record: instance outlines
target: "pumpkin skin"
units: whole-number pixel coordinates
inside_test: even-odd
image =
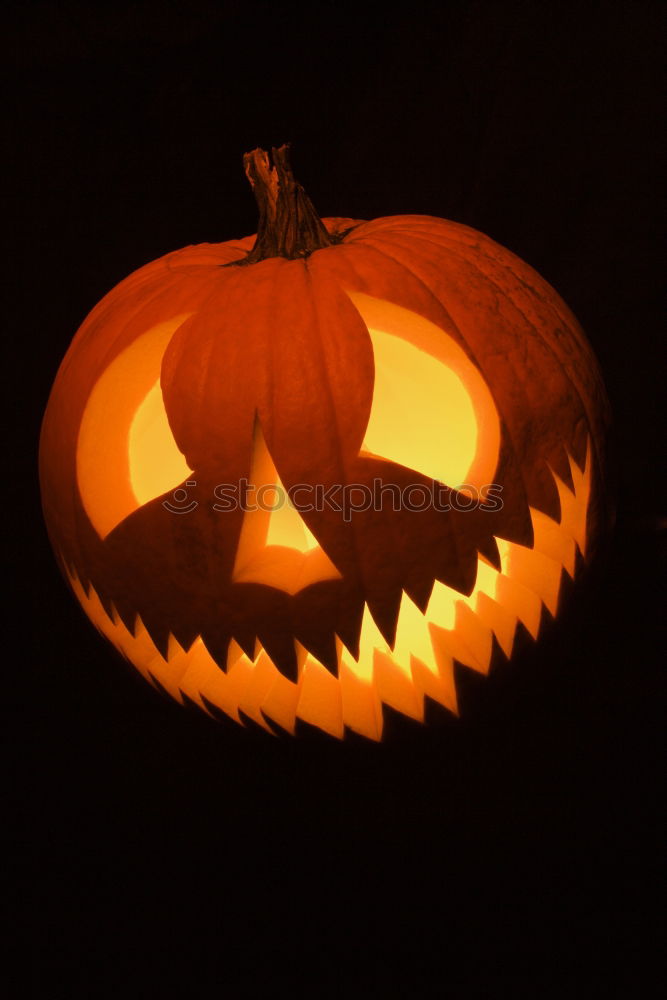
[[[610,518],[606,489],[608,404],[595,358],[575,318],[550,286],[513,254],[466,226],[426,216],[399,216],[367,221],[323,219],[334,244],[294,260],[277,256],[241,267],[255,239],[187,247],[138,269],[108,294],[82,324],[58,372],[45,415],[40,448],[40,473],[45,519],[62,569],[92,621],[148,678],[182,702],[186,696],[207,711],[293,732],[299,719],[340,737],[348,728],[376,740],[381,737],[383,704],[422,720],[427,697],[456,712],[455,664],[487,672],[496,648],[509,658],[520,622],[537,639],[544,607],[556,616],[562,573],[574,576],[582,555],[588,559]],[[502,506],[469,508],[462,486],[392,459],[390,441],[385,451],[363,447],[372,417],[379,341],[370,331],[384,323],[388,333],[421,349],[421,335],[443,340],[442,365],[451,356],[478,420],[472,485],[500,485]],[[453,509],[334,511],[301,511],[313,546],[281,553],[276,577],[261,563],[265,532],[239,563],[247,512],[213,508],[221,484],[257,483],[260,451],[286,489],[385,482],[439,489]],[[128,481],[128,442],[151,387],[183,462],[178,480],[146,490],[144,503]],[[443,451],[458,428],[442,426]]]

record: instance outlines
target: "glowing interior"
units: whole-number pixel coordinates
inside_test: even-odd
[[[178,450],[169,425],[164,405],[159,378],[148,393],[138,408],[131,423],[128,440],[128,450],[130,483],[139,507],[172,489],[192,474],[182,453]]]
[[[319,580],[340,578],[340,574],[307,527],[301,516],[291,503],[281,482],[258,423],[256,428],[253,457],[247,501],[232,579],[238,583],[250,582],[266,584],[291,594]]]
[[[431,478],[457,486],[464,482],[477,450],[477,424],[472,402],[460,378],[440,361],[399,337],[370,328],[375,360],[375,377],[372,410],[363,445],[363,450],[411,468]],[[448,445],[443,449],[443,438]]]
[[[361,293],[348,293],[368,328],[373,345],[375,374],[371,413],[361,451],[387,459],[455,488],[465,484],[481,487],[492,482],[498,459],[500,439],[499,418],[489,390],[480,374],[459,345],[438,326],[410,311]]]
[[[586,554],[586,515],[590,498],[591,469],[590,448],[583,471],[570,459],[574,487],[572,491],[554,474],[561,502],[560,523],[531,508],[534,531],[533,549],[498,538],[502,569],[498,571],[479,557],[475,588],[468,598],[436,581],[424,615],[404,593],[393,650],[387,645],[366,608],[362,626],[359,658],[355,658],[338,639],[339,677],[335,677],[316,659],[295,641],[299,669],[296,683],[284,678],[258,642],[253,660],[233,641],[229,644],[226,673],[218,668],[200,637],[186,650],[171,636],[166,660],[157,650],[138,615],[132,633],[125,627],[113,608],[109,618],[92,586],[86,591],[74,573],[69,573],[73,589],[93,624],[131,661],[148,681],[156,681],[181,703],[185,694],[205,711],[212,705],[240,723],[240,711],[270,732],[272,723],[292,733],[299,718],[341,739],[346,727],[376,741],[382,737],[383,703],[415,719],[423,720],[425,694],[453,712],[457,712],[454,661],[480,673],[488,673],[494,637],[507,658],[511,655],[517,623],[522,622],[534,639],[538,636],[543,606],[556,615],[563,571],[574,577],[576,549]]]
[[[175,487],[191,474],[183,456],[178,450],[169,427],[159,387],[159,376],[162,358],[171,337],[189,315],[183,314],[153,327],[117,356],[101,376],[93,388],[83,415],[77,443],[77,481],[84,508],[97,532],[103,538],[130,514],[150,500]]]

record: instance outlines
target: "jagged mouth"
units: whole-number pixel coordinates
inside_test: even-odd
[[[552,472],[560,497],[560,522],[530,507],[535,543],[530,548],[499,538],[500,570],[479,555],[475,586],[468,597],[437,581],[423,613],[404,592],[398,616],[395,642],[390,648],[365,605],[357,657],[337,638],[337,677],[295,639],[298,679],[290,680],[281,673],[258,641],[251,658],[233,638],[229,643],[225,670],[216,663],[200,636],[186,649],[170,634],[165,657],[157,648],[138,614],[132,631],[123,622],[112,604],[108,613],[92,585],[85,588],[72,568],[67,570],[74,592],[91,621],[148,681],[183,703],[186,698],[213,716],[221,712],[242,725],[246,717],[272,734],[277,728],[293,734],[299,719],[341,739],[347,728],[372,740],[382,739],[384,704],[416,720],[423,721],[425,697],[457,714],[454,662],[486,675],[490,667],[494,640],[508,659],[511,655],[519,621],[535,640],[538,636],[543,607],[556,616],[563,572],[574,578],[577,549],[584,557],[586,549],[586,521],[591,488],[591,452],[589,444],[583,470],[569,457],[573,486],[571,490]]]

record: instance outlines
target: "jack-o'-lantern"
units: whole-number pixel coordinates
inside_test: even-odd
[[[379,740],[385,705],[421,721],[426,698],[457,712],[455,667],[488,672],[494,649],[510,658],[519,622],[536,639],[545,608],[556,616],[563,572],[572,577],[607,522],[604,479],[608,406],[595,359],[575,319],[554,291],[520,259],[470,228],[427,216],[398,216],[368,222],[320,218],[291,173],[285,146],[269,157],[258,149],[244,158],[261,213],[257,238],[188,247],[138,269],[106,296],[82,324],[58,372],[44,420],[40,458],[43,504],[52,543],[65,573],[88,616],[145,677],[180,700],[273,730],[293,732],[300,720],[341,738],[347,729]]]

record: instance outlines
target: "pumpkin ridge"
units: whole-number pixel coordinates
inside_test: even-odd
[[[591,444],[598,473],[602,479],[604,463],[598,445],[598,435],[603,434],[606,429],[605,421],[601,419],[599,423],[594,422],[592,415],[593,411],[589,399],[590,394],[585,391],[585,385],[580,386],[578,369],[569,362],[560,358],[553,352],[581,401],[582,411],[586,421],[588,436]],[[527,292],[533,292],[540,300],[572,334],[579,350],[586,349],[590,363],[589,370],[596,374],[595,359],[579,325],[572,316],[573,322],[559,310],[557,301],[553,302],[531,287],[510,264],[497,260],[498,266],[510,273]],[[595,379],[594,387],[596,400],[603,403],[606,411],[609,405],[601,380]],[[581,461],[581,455],[574,455],[577,461]],[[513,299],[508,292],[508,298]]]
[[[146,284],[153,282],[158,282],[162,283],[164,275],[164,268],[160,265],[162,258],[145,264],[129,274],[120,282],[109,290],[93,307],[87,314],[74,335],[70,346],[72,347],[80,340],[83,329],[96,323],[108,311],[109,307],[114,306],[120,290],[120,294],[133,294]],[[163,287],[160,291],[164,291]]]
[[[451,323],[452,328],[460,340],[460,344],[465,351],[468,346],[445,306],[423,280],[405,264],[365,238],[363,243],[355,244],[347,244],[348,247],[357,247],[364,257],[375,254],[394,263],[396,267],[407,272],[415,283],[423,289],[429,300],[435,306],[432,316],[423,316],[423,312],[413,303],[406,305],[404,300],[394,302],[403,308],[408,308],[428,320],[441,327],[443,318]],[[366,287],[372,284],[372,277],[367,276],[359,266],[359,261],[355,259],[356,254],[350,254],[346,262],[349,267]],[[476,364],[475,358],[471,354],[471,361]],[[373,291],[367,290],[367,294],[373,295]]]
[[[441,230],[443,225],[462,236],[461,242],[464,242],[463,237],[469,238],[473,246],[484,235],[470,226],[434,216],[419,214],[411,214],[409,215],[398,215],[384,216],[373,220],[369,220],[368,225],[372,228],[371,232],[363,235],[370,237],[392,232],[417,235],[422,231],[432,232]]]
[[[150,280],[156,284],[148,300],[139,296],[143,282],[132,289],[133,299],[126,309],[131,315],[123,317],[124,322],[119,328],[116,336],[109,346],[105,355],[105,364],[107,358],[113,356],[113,348],[126,332],[128,326],[136,321],[138,317],[152,306],[164,295],[169,293],[172,289],[165,290],[164,285],[164,275],[160,273]],[[81,342],[86,340],[96,328],[98,323],[100,328],[105,324],[107,310],[115,310],[116,306],[113,295],[115,288],[111,290],[87,316],[77,331],[71,345],[71,350],[76,350]],[[64,374],[69,366],[65,366],[59,374]],[[178,278],[174,283],[180,283]]]
[[[463,244],[447,233],[433,231],[426,234],[415,230],[414,235],[416,239],[448,250],[459,259],[475,262],[479,270],[485,277],[489,276],[489,272],[481,268],[480,263],[485,261],[512,275],[528,294],[536,298],[555,314],[567,327],[578,347],[585,351],[589,359],[594,360],[594,355],[587,339],[575,317],[550,283],[512,251],[491,238],[480,233],[477,243]],[[516,269],[515,265],[526,269],[537,280],[533,285]],[[554,294],[552,299],[546,298],[540,286],[544,286]],[[466,256],[464,249],[470,252],[470,257]]]
[[[227,316],[232,314],[239,301],[250,300],[251,283],[248,279],[249,271],[223,271],[216,269],[213,275],[214,286],[201,304],[197,312],[174,334],[163,356],[161,371],[161,386],[169,423],[173,431],[175,410],[168,401],[177,389],[182,361],[190,357],[197,357],[197,369],[205,372],[205,380],[196,390],[195,397],[198,410],[205,406],[206,399],[215,399],[216,393],[211,389],[223,378],[237,377],[237,373],[221,372],[221,359],[216,354],[222,346],[221,338],[226,336]],[[177,443],[192,466],[201,465],[201,456],[197,462],[187,452],[200,447],[191,443],[189,447],[175,435]],[[206,365],[201,362],[203,349],[212,363]],[[179,429],[179,437],[184,433],[182,425]]]
[[[216,243],[210,243],[192,244],[170,253],[164,256],[165,266],[169,271],[189,273],[201,269],[216,269],[223,268],[244,258],[249,249],[244,245],[253,237],[245,237]],[[206,258],[207,254],[214,259],[219,255],[229,256],[229,260],[209,259],[198,259]]]
[[[540,328],[530,320],[517,300],[510,292],[506,291],[504,295],[540,339],[558,367],[579,401],[581,415],[585,421],[588,438],[592,437],[592,429],[588,407],[576,381],[571,375],[566,365],[553,348],[552,344]],[[561,445],[562,459],[558,464],[557,470],[562,479],[571,486],[572,480],[565,447]],[[487,272],[481,271],[496,288],[500,287]],[[597,451],[594,447],[596,465],[598,461]],[[536,297],[541,298],[533,289],[529,289]],[[547,305],[547,299],[542,299],[545,306]],[[515,273],[509,268],[510,273]]]
[[[485,234],[477,233],[479,238],[476,243],[470,245],[469,249],[477,254],[481,258],[495,264],[500,268],[509,272],[526,290],[552,309],[567,326],[579,347],[586,353],[589,360],[595,360],[595,356],[587,339],[578,322],[567,305],[552,286],[534,269],[513,252]],[[447,246],[455,255],[461,256],[461,243],[447,233],[440,231],[431,233],[432,239],[427,240],[443,247]],[[536,277],[538,284],[547,286],[553,293],[554,301],[546,299],[536,285],[532,285],[514,269],[514,265],[524,268]],[[567,316],[558,307],[563,306]],[[418,238],[422,235],[415,232],[415,236]]]
[[[314,288],[317,279],[309,265],[307,260],[304,259],[305,281],[313,306],[312,311],[318,330],[318,336],[312,338],[317,342],[319,349],[318,354],[323,374],[322,382],[327,393],[336,425],[336,430],[333,437],[338,453],[339,468],[344,473],[347,481],[347,462],[344,455],[338,421],[338,416],[332,389],[328,375],[327,366],[320,334],[320,320]],[[363,571],[365,567],[360,552],[360,548],[357,531],[351,522],[348,538],[351,534],[353,548],[356,556],[356,565]],[[353,304],[334,280],[336,286],[340,294],[349,302],[350,306],[354,308]],[[367,591],[367,584],[362,575],[365,593]],[[369,341],[370,337],[366,331]]]

